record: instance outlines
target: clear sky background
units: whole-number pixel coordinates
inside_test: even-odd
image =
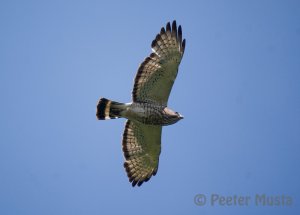
[[[151,214],[300,214],[300,155],[300,1],[279,0],[225,1],[201,1],[0,1],[0,12],[0,210],[1,215],[42,215]],[[140,63],[151,51],[150,44],[163,25],[175,19],[182,26],[187,45],[177,78],[170,97],[169,106],[184,115],[185,119],[176,124],[163,129],[160,163],[158,174],[140,187],[131,188],[124,169],[121,141],[125,120],[97,121],[95,115],[96,104],[100,96],[123,102],[130,102],[134,75]],[[251,196],[248,206],[232,206],[210,205],[210,197],[214,194],[229,196]],[[271,196],[290,196],[293,200],[292,206],[255,206],[255,194]],[[208,198],[205,206],[197,206],[194,202],[195,194],[204,194]]]

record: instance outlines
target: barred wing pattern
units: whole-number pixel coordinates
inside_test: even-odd
[[[160,32],[153,41],[151,46],[152,46],[153,53],[150,54],[139,67],[138,71],[135,78],[134,84],[134,88],[132,93],[133,101],[136,102],[155,102],[163,105],[167,105],[168,100],[172,87],[177,75],[179,65],[183,56],[185,47],[185,40],[186,39],[182,40],[182,30],[180,25],[177,31],[176,21],[173,21],[172,26],[172,30],[170,23],[167,23],[166,28],[162,28]]]
[[[178,68],[184,53],[185,45],[185,39],[182,41],[182,30],[180,25],[177,30],[176,20],[172,22],[172,29],[170,23],[167,23],[166,28],[162,28],[160,32],[152,42],[152,52],[149,57],[147,57],[139,67],[138,71],[135,78],[133,91],[132,92],[133,102],[152,103],[159,104],[163,106],[167,106],[169,96],[178,72]],[[161,140],[162,126],[147,125],[133,120],[127,120],[123,136],[123,150],[125,158],[124,166],[132,186],[138,185],[139,186],[150,179],[152,175],[156,175],[158,169],[159,157],[161,150]]]
[[[127,120],[123,136],[123,150],[126,161],[124,162],[124,166],[126,170],[129,180],[132,184],[132,186],[138,185],[139,187],[144,182],[148,181],[151,177],[151,176],[156,174],[158,169],[159,157],[161,150],[161,138],[162,126],[156,126],[143,124],[135,121]]]

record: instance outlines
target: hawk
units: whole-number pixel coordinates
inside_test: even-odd
[[[152,53],[140,65],[134,80],[134,85],[132,93],[132,102],[128,103],[121,103],[103,98],[100,99],[97,106],[96,116],[98,120],[116,119],[121,117],[127,119],[123,135],[122,146],[125,159],[124,165],[130,182],[133,186],[137,185],[140,186],[157,173],[159,161],[159,156],[161,152],[161,142],[162,126],[170,125],[175,123],[184,118],[180,113],[174,111],[167,107],[168,100],[170,93],[178,72],[178,68],[184,53],[185,47],[185,39],[182,40],[182,29],[180,25],[177,30],[176,20],[172,22],[172,28],[169,21],[166,28],[162,27],[160,32],[152,42]]]

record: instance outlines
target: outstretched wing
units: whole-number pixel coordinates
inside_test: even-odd
[[[159,157],[161,150],[161,138],[162,126],[156,126],[143,124],[135,121],[127,120],[123,136],[123,150],[126,161],[124,162],[124,166],[126,170],[129,180],[132,184],[132,186],[138,185],[139,187],[144,182],[148,181],[152,175],[156,175],[158,168],[159,161]]]
[[[162,28],[160,34],[158,34],[152,43],[152,47],[153,53],[151,53],[149,57],[145,58],[144,62],[140,65],[134,81],[134,88],[132,94],[134,102],[152,101],[163,105],[167,105],[169,95],[178,72],[178,68],[184,53],[185,45],[185,40],[186,39],[182,40],[182,30],[180,25],[177,31],[176,21],[173,21],[172,26],[172,30],[170,23],[167,23],[166,28]]]

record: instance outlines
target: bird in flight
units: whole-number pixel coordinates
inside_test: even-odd
[[[116,102],[102,97],[97,104],[96,116],[98,120],[103,120],[121,118],[127,119],[123,135],[122,146],[125,159],[124,165],[130,182],[133,186],[137,185],[140,186],[157,173],[159,161],[159,156],[161,152],[161,140],[162,126],[170,125],[175,123],[184,118],[180,113],[174,111],[167,107],[168,100],[170,93],[178,72],[179,65],[183,56],[185,48],[185,39],[182,40],[182,29],[180,25],[177,30],[176,21],[172,21],[172,26],[168,21],[166,28],[162,27],[160,32],[152,42],[152,52],[140,65],[134,80],[134,85],[132,93],[132,102],[128,103],[124,103]]]

